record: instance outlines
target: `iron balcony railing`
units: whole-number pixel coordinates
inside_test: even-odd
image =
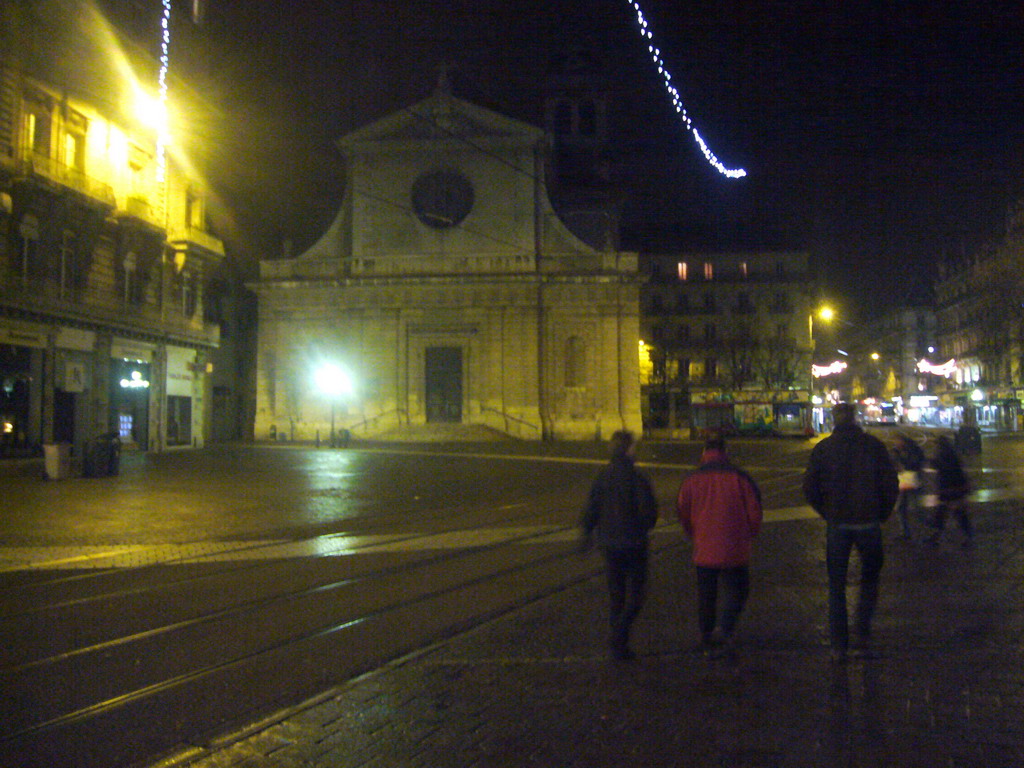
[[[26,175],[40,177],[68,188],[88,197],[98,200],[109,206],[113,207],[116,202],[113,190],[110,185],[93,178],[82,171],[59,162],[53,158],[33,152],[28,154],[21,162]]]

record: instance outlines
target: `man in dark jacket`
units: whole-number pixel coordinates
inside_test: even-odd
[[[804,494],[809,504],[827,521],[826,555],[829,586],[829,623],[833,661],[845,662],[849,640],[846,588],[848,566],[852,548],[857,547],[862,567],[860,595],[854,626],[854,648],[864,650],[870,635],[871,623],[878,598],[879,580],[884,558],[881,525],[892,513],[898,490],[897,474],[884,443],[865,433],[856,423],[854,405],[842,402],[833,408],[834,431],[812,449],[803,484]]]
[[[611,461],[600,473],[593,483],[581,521],[582,534],[581,549],[588,550],[595,530],[597,543],[605,559],[610,603],[610,645],[612,657],[618,660],[633,659],[629,645],[629,631],[644,602],[648,563],[648,532],[657,523],[658,509],[649,479],[634,467],[635,441],[631,432],[623,430],[613,434],[611,440]]]

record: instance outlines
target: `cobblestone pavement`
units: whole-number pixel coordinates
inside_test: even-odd
[[[482,768],[631,766],[753,768],[819,766],[1024,767],[1024,504],[1004,501],[976,506],[977,547],[966,550],[952,530],[937,548],[889,540],[873,653],[841,667],[829,662],[825,633],[824,529],[820,521],[801,519],[766,524],[754,556],[751,597],[741,623],[738,652],[732,659],[708,660],[696,650],[695,587],[688,547],[680,536],[653,557],[650,596],[635,632],[636,661],[615,663],[605,658],[604,587],[599,577],[527,606],[465,634],[394,663],[239,732],[167,757],[159,766],[278,768],[317,766],[336,768]]]

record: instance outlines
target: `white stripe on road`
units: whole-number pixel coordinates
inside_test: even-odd
[[[205,541],[175,544],[141,545],[16,546],[0,547],[0,573],[31,570],[74,570],[136,567],[159,564],[173,565],[254,560],[290,559],[306,557],[396,553],[432,550],[452,550],[490,546],[507,542],[529,545],[565,544],[575,542],[577,531],[559,526],[520,526],[516,527],[481,528],[426,534],[412,532],[384,535],[332,534],[305,540],[261,540]],[[816,517],[808,506],[765,511],[765,522],[770,523]],[[674,521],[665,521],[654,530],[657,536],[680,536],[680,529]]]

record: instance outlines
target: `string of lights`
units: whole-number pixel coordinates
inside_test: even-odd
[[[685,126],[686,130],[690,132],[709,164],[725,177],[734,179],[744,177],[748,174],[744,169],[740,168],[731,169],[724,165],[710,148],[695,126],[691,117],[683,104],[678,90],[672,83],[672,77],[661,56],[661,51],[653,44],[653,34],[637,0],[627,0],[636,13],[641,37],[648,41],[648,51],[662,79],[665,88],[671,98],[673,106]]]
[[[160,65],[158,81],[159,89],[159,102],[161,117],[159,123],[157,139],[157,179],[160,184],[166,180],[166,148],[168,141],[167,116],[168,116],[167,103],[168,92],[167,79],[169,64],[171,0],[162,0],[163,10],[161,20],[161,46]]]

